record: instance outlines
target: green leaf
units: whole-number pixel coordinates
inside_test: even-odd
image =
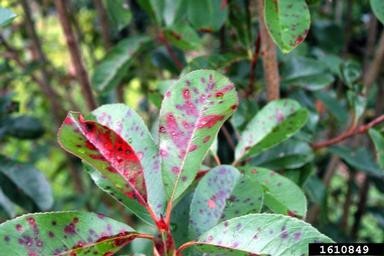
[[[307,122],[308,116],[307,110],[303,108],[295,101],[287,99],[288,100],[277,100],[271,102],[259,111],[253,119],[249,122],[241,136],[235,152],[236,159],[237,161],[252,156],[256,155],[269,148],[284,141],[296,133]]]
[[[293,182],[289,179],[277,173],[270,170],[258,167],[248,167],[250,166],[241,168],[245,175],[259,182],[263,186],[264,190],[264,204],[270,209],[276,213],[287,214],[293,216],[304,217],[306,213],[307,209],[307,201],[305,196],[302,190]]]
[[[7,215],[8,216],[12,218],[15,217],[16,213],[15,205],[11,202],[9,198],[5,195],[2,189],[0,187],[0,209],[4,210],[4,211]]]
[[[330,243],[334,241],[322,234],[309,224],[298,219],[276,214],[251,214],[233,219],[221,223],[205,233],[199,238],[195,245],[199,250],[205,253],[223,253],[220,255],[250,255],[250,253],[261,255],[286,256],[308,255],[308,243]]]
[[[350,148],[343,146],[334,146],[329,148],[329,151],[334,154],[335,154],[344,160],[347,164],[351,166],[357,170],[366,172],[374,177],[382,178],[384,177],[384,173],[376,163],[373,159],[373,157],[368,150],[362,147],[355,150],[351,150]]]
[[[223,70],[234,63],[239,61],[245,58],[245,56],[237,54],[231,53],[228,53],[224,54],[217,54],[202,56],[197,57],[191,60],[183,70],[181,74],[185,74],[195,70],[202,69]]]
[[[277,169],[281,170],[288,169],[294,169],[299,168],[310,162],[314,160],[314,155],[312,150],[308,143],[294,139],[291,139],[261,154],[252,161],[252,164],[276,170]]]
[[[315,59],[303,57],[288,58],[290,59],[284,64],[284,68],[282,70],[282,84],[286,86],[296,86],[304,88],[310,90],[318,90],[322,89],[327,86],[328,86],[334,82],[334,78],[332,74],[328,71],[326,66],[321,62]]]
[[[143,45],[144,44],[149,41],[149,37],[143,36],[135,36],[121,41],[113,48],[111,49],[100,63],[95,69],[92,76],[92,85],[94,89],[100,92],[106,92],[111,90],[118,86],[126,74],[129,67],[135,54],[140,51]]]
[[[257,180],[252,177],[245,177],[234,167],[227,165],[221,165],[210,170],[200,181],[195,190],[191,204],[189,228],[190,237],[195,238],[216,225],[219,221],[251,213],[258,213],[261,209],[263,198],[263,192],[261,187]]]
[[[8,121],[6,125],[7,133],[8,135],[21,139],[36,139],[40,137],[44,134],[44,128],[41,123],[39,119],[29,116],[22,115],[24,116],[20,116],[13,118],[12,118]]]
[[[346,108],[342,103],[343,103],[339,98],[338,100],[336,93],[333,91],[319,91],[315,92],[314,96],[322,102],[325,106],[328,112],[332,115],[337,119],[339,123],[344,124],[346,124],[348,120],[348,112]]]
[[[9,9],[0,7],[0,26],[5,26],[9,24],[17,15],[14,13]]]
[[[383,24],[384,24],[384,2],[381,0],[370,0],[370,4],[373,12],[379,21]]]
[[[125,224],[98,214],[82,212],[54,212],[50,213],[46,213],[28,214],[0,224],[0,248],[9,255],[19,256],[56,255],[75,255],[79,256],[92,255],[112,255],[118,251],[139,235],[135,231]]]
[[[12,182],[13,186],[12,187],[16,186],[18,190],[28,196],[37,205],[40,210],[47,210],[51,208],[53,204],[53,200],[52,191],[50,186],[48,182],[42,173],[37,170],[33,165],[24,163],[8,158],[4,156],[0,155],[0,173],[4,175],[8,179]],[[16,195],[9,195],[9,196],[12,201],[12,196]],[[7,195],[6,191],[4,191]]]
[[[253,41],[252,30],[250,10],[249,9],[246,1],[240,0],[233,0],[229,2],[229,22],[235,29],[237,33],[239,40],[246,49],[250,49]]]
[[[123,104],[109,104],[100,107],[92,112],[89,116],[90,119],[94,119],[99,123],[109,128],[121,136],[126,141],[130,144],[140,157],[140,161],[143,168],[147,194],[148,196],[148,202],[151,207],[158,216],[163,212],[165,197],[160,168],[160,163],[159,150],[145,124],[138,114],[127,106]]]
[[[308,32],[310,25],[310,13],[305,0],[282,0],[276,1],[266,0],[264,8],[265,18],[266,25],[273,40],[284,53],[290,52],[302,42],[303,42]]]
[[[132,19],[132,14],[130,10],[126,6],[126,1],[122,0],[115,0],[111,1],[109,0],[105,0],[104,2],[109,17],[112,22],[117,29],[119,31],[126,27],[128,25],[129,25]]]
[[[383,169],[384,169],[384,137],[380,132],[375,129],[370,129],[369,132],[369,134],[374,144],[376,151],[376,157],[380,167]]]
[[[195,28],[210,31],[216,31],[220,29],[227,19],[228,15],[228,6],[227,1],[219,0],[200,0],[198,1],[188,1],[187,14],[188,19]]]
[[[78,113],[70,112],[64,121],[63,125],[60,127],[58,136],[59,142],[64,149],[82,159],[97,170],[117,188],[119,189],[121,193],[132,199],[135,199],[144,206],[148,206],[147,195],[147,185],[144,176],[143,167],[140,160],[141,156],[121,136],[111,129],[96,122],[91,120],[85,120],[82,115]]]
[[[182,77],[166,92],[164,100],[161,107],[159,125],[160,153],[162,160],[162,164],[163,178],[167,195],[170,200],[176,200],[187,188],[193,181],[204,157],[209,149],[221,126],[227,120],[237,107],[238,101],[234,84],[218,72],[207,70],[199,70],[190,73]]]
[[[164,30],[164,34],[167,40],[173,45],[183,50],[195,50],[201,48],[202,44],[202,40],[200,39],[198,35],[193,28],[192,28],[187,24],[181,23],[177,23],[173,25]]]

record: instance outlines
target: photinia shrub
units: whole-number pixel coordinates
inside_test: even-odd
[[[286,140],[303,127],[307,120],[307,111],[293,100],[279,100],[271,102],[257,113],[245,129],[236,148],[236,159],[232,165],[218,165],[212,168],[206,166],[208,154],[221,127],[237,108],[238,100],[234,84],[218,72],[209,70],[197,70],[184,75],[167,90],[162,103],[157,133],[152,136],[141,118],[130,108],[122,104],[104,105],[85,116],[71,111],[64,121],[58,133],[59,143],[64,149],[82,159],[86,170],[101,189],[116,199],[138,217],[156,229],[156,234],[139,233],[125,224],[98,214],[83,212],[60,212],[28,214],[6,222],[0,225],[0,248],[9,255],[113,255],[136,238],[148,239],[153,245],[153,255],[286,255],[306,255],[308,242],[333,242],[310,225],[300,219],[306,216],[307,202],[304,194],[295,183],[274,171],[249,165],[247,160]]]

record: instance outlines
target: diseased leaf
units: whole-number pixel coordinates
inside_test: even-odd
[[[140,156],[134,150],[122,137],[112,130],[94,121],[84,119],[82,115],[78,113],[70,112],[64,121],[59,131],[59,141],[62,147],[69,152],[79,157],[96,169],[104,176],[108,179],[124,194],[128,197],[136,200],[143,205],[147,205],[147,191],[144,176],[144,172],[140,160]]]
[[[12,10],[5,8],[1,8],[0,6],[0,26],[5,26],[9,24],[17,15],[11,11]]]
[[[124,140],[128,142],[137,154],[140,162],[143,168],[147,194],[148,198],[148,203],[157,215],[159,217],[163,210],[165,202],[165,196],[160,167],[160,161],[159,150],[145,124],[138,114],[127,106],[123,104],[108,104],[100,107],[95,110],[88,117],[109,128],[121,136]]]
[[[130,211],[146,223],[152,225],[154,225],[153,221],[143,205],[137,202],[137,200],[128,197],[117,187],[107,178],[102,175],[99,171],[84,162],[84,168],[98,187],[102,190],[110,195],[126,207]]]
[[[195,246],[201,251],[205,253],[222,253],[219,255],[250,255],[250,253],[258,255],[289,256],[308,255],[308,243],[330,243],[334,241],[322,234],[309,224],[298,219],[276,214],[250,214],[244,216],[225,221],[200,236]]]
[[[218,72],[207,70],[199,70],[190,73],[182,77],[166,92],[165,97],[160,110],[159,133],[160,143],[160,153],[162,160],[162,164],[163,178],[167,195],[170,200],[176,200],[186,189],[193,181],[204,157],[225,120],[232,114],[237,107],[238,101],[234,85],[226,78]]]
[[[370,0],[370,4],[373,12],[379,21],[383,24],[384,24],[384,2],[381,0]]]
[[[212,31],[216,31],[220,29],[227,19],[228,15],[228,5],[227,1],[223,0],[200,0],[198,1],[188,1],[187,11],[187,15],[188,19],[195,28],[205,30]]]
[[[28,196],[37,206],[41,210],[47,210],[51,208],[53,204],[53,200],[52,191],[50,185],[44,175],[36,169],[33,165],[21,162],[8,158],[4,156],[0,155],[0,173],[12,182],[12,187],[16,186],[18,190]],[[14,195],[9,195],[11,200]]]
[[[277,100],[271,102],[259,111],[253,119],[249,122],[241,136],[238,144],[236,147],[235,158],[238,160],[244,159],[248,157],[256,155],[267,149],[272,147],[286,140],[293,135],[307,122],[308,116],[307,110],[303,108],[295,101],[287,99],[285,100]]]
[[[0,224],[0,248],[9,255],[17,256],[68,255],[75,255],[79,256],[92,255],[111,255],[119,250],[133,239],[139,235],[135,231],[125,224],[98,214],[82,212],[53,212],[51,213],[46,213],[28,214]]]
[[[268,0],[264,1],[265,5],[264,8],[266,25],[272,38],[277,45],[281,49],[283,53],[287,53],[291,51],[301,43],[303,42],[308,32],[310,25],[310,13],[307,4],[304,0],[282,0],[276,1]]]
[[[374,129],[370,129],[369,132],[369,134],[375,146],[376,152],[376,157],[380,167],[383,169],[384,169],[384,136],[378,131]]]
[[[224,220],[246,214],[260,212],[263,200],[263,192],[260,184],[252,177],[245,177],[234,167],[227,165],[221,165],[210,170],[202,179],[196,187],[191,204],[189,228],[190,238],[194,239],[217,224],[220,220]]]
[[[94,89],[100,92],[106,92],[111,90],[117,86],[125,76],[133,57],[137,52],[141,50],[143,44],[149,41],[149,37],[143,36],[135,36],[121,41],[109,51],[102,61],[98,65],[95,69],[92,76],[92,85]]]
[[[287,215],[301,217],[305,217],[307,209],[307,201],[305,196],[303,192],[294,182],[287,178],[273,171],[266,169],[258,167],[245,167],[241,169],[245,175],[253,179],[258,181],[263,187],[264,191],[264,204],[270,209],[274,212]]]

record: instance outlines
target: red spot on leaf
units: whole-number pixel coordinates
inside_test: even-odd
[[[209,199],[207,203],[209,208],[214,209],[212,208],[216,208],[216,202],[214,200],[210,199]]]
[[[207,115],[209,116],[205,116],[200,119],[197,125],[198,128],[212,128],[215,124],[224,119],[224,116],[220,115]]]

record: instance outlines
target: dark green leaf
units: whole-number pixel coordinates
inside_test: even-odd
[[[11,118],[8,122],[6,126],[8,135],[21,139],[35,139],[41,137],[44,133],[44,128],[41,123],[38,119],[30,116],[20,116],[15,118]]]
[[[374,129],[370,129],[369,132],[369,134],[375,146],[376,152],[376,157],[380,167],[382,168],[380,169],[384,169],[384,136],[378,131]]]
[[[197,1],[188,1],[187,16],[192,25],[197,29],[212,31],[216,31],[220,29],[225,22],[227,18],[228,14],[228,7],[227,1],[219,0],[201,0]]]
[[[12,218],[15,217],[16,211],[15,206],[10,200],[4,193],[0,187],[0,209],[4,210],[4,211],[8,216]]]
[[[141,50],[143,44],[149,41],[149,37],[143,36],[135,36],[121,41],[113,48],[109,51],[105,57],[95,69],[92,76],[92,85],[94,89],[100,92],[105,92],[109,91],[118,86],[126,74],[126,73],[133,58],[137,52]]]
[[[370,4],[373,11],[378,20],[383,24],[384,24],[384,2],[381,0],[370,0]]]
[[[126,27],[126,26],[130,24],[132,17],[131,11],[127,8],[127,4],[125,0],[115,0],[111,1],[109,0],[105,0],[104,2],[110,19],[113,23],[114,25],[117,29],[119,31]]]
[[[166,29],[165,29],[164,33],[166,38],[171,44],[184,50],[195,50],[202,47],[202,40],[200,39],[198,35],[193,28],[192,28],[187,24],[182,23],[178,23],[176,24],[171,26]]]
[[[30,164],[20,162],[7,158],[4,156],[0,155],[0,172],[4,175],[21,191],[31,199],[37,205],[40,210],[47,210],[51,208],[53,203],[53,198],[51,188],[49,184],[44,175],[39,172],[35,167]]]

